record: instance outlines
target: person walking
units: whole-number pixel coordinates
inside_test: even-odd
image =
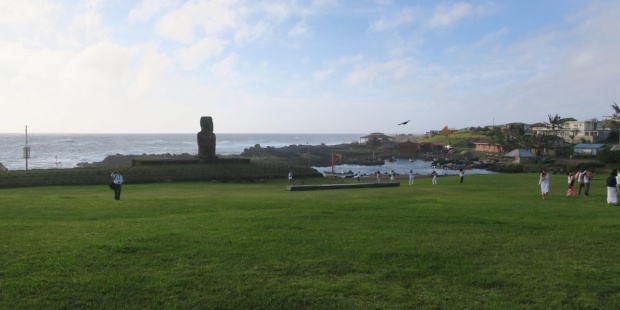
[[[409,173],[409,185],[413,185],[414,183],[414,174],[412,170],[410,170]]]
[[[123,181],[123,177],[118,171],[114,171],[111,175],[112,179],[113,177],[114,190],[114,194],[115,200],[120,200],[121,194],[121,189]]]
[[[460,169],[459,174],[460,179],[460,183],[463,183],[464,177],[464,173],[465,173],[463,169]]]
[[[539,178],[539,183],[543,200],[546,200],[548,197],[550,181],[550,175],[545,171],[547,170],[542,170],[542,171]]]
[[[589,196],[590,182],[593,176],[593,175],[590,171],[586,170],[584,170],[583,174],[584,174],[583,178],[584,184],[584,196]]]
[[[607,189],[607,203],[611,205],[618,205],[617,192],[617,179],[618,172],[617,174],[617,169],[613,169],[608,177],[606,181]]]

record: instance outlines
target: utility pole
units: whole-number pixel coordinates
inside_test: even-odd
[[[23,156],[25,159],[25,169],[28,170],[28,160],[30,157],[30,148],[28,145],[27,126],[27,124],[25,127],[26,143],[25,147],[23,149]]]

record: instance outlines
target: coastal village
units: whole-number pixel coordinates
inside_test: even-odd
[[[555,117],[550,116],[550,121],[531,124],[521,123],[513,123],[481,127],[471,127],[460,129],[446,127],[436,130],[431,130],[420,136],[402,134],[392,136],[377,132],[359,138],[359,145],[374,149],[380,161],[395,158],[417,158],[433,161],[432,165],[445,169],[458,169],[476,167],[505,172],[514,172],[527,171],[528,164],[533,169],[539,169],[541,165],[551,166],[552,170],[564,171],[581,162],[595,161],[597,155],[603,152],[612,152],[617,150],[618,130],[615,120],[601,120],[593,119],[580,121],[572,118],[563,119],[556,115]],[[360,163],[359,159],[351,155],[348,162]]]

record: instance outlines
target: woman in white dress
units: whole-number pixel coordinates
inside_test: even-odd
[[[610,175],[607,179],[606,181],[607,185],[607,203],[611,205],[618,205],[617,190],[617,178],[618,172],[617,174],[617,169],[613,169]]]
[[[547,200],[549,191],[550,175],[544,170],[543,169],[540,175],[539,182],[539,184],[541,189],[541,193],[543,198],[543,200]]]

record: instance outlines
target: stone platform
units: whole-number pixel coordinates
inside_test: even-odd
[[[218,158],[200,159],[195,159],[132,159],[132,166],[150,166],[173,165],[184,165],[207,164],[250,164],[251,160],[248,158]]]
[[[299,191],[322,190],[347,189],[370,188],[378,188],[395,187],[399,187],[401,183],[397,182],[391,183],[386,182],[384,183],[361,183],[339,184],[332,184],[310,185],[287,185],[286,189],[289,191]]]

